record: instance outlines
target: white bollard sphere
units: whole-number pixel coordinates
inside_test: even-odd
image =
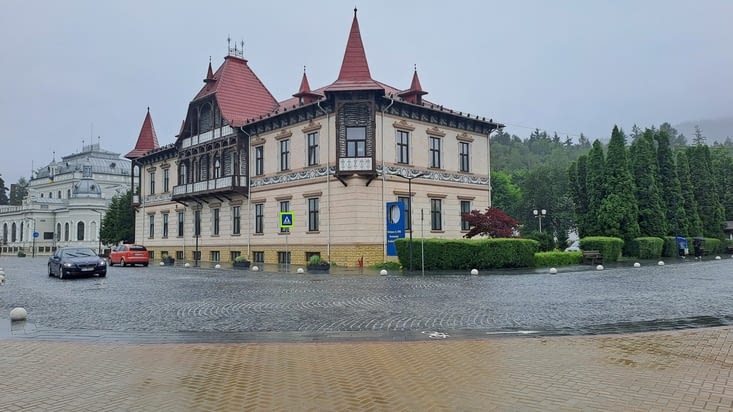
[[[720,256],[716,256],[715,259],[716,260],[721,260],[721,257]]]
[[[658,261],[658,263],[656,263],[660,266],[664,266],[665,265],[664,261]]]
[[[4,281],[5,279],[5,278],[4,274],[0,274],[0,282]]]
[[[251,271],[255,272],[259,271],[259,267],[257,266],[252,266]]]
[[[638,262],[635,262],[633,266],[635,267],[633,268],[640,268],[641,266],[642,265]]]
[[[164,262],[161,261],[159,264],[160,266],[164,266]]]
[[[221,265],[220,264],[216,264],[215,267],[215,269],[221,269]]]
[[[472,274],[470,275],[478,275],[478,273],[479,273],[477,269],[472,269],[470,273]]]
[[[186,262],[184,265],[184,267],[189,268],[191,266],[190,263]]]
[[[549,271],[550,274],[557,274],[557,269],[553,267],[554,268],[550,268]]]
[[[24,308],[20,307],[16,307],[10,311],[10,317],[11,321],[16,321],[25,320],[27,317],[27,312]]]
[[[599,265],[596,266],[596,270],[600,270],[599,271],[604,269],[604,266],[599,264]]]
[[[388,271],[386,269],[383,269],[380,271],[380,275],[384,276],[388,274]]]
[[[300,274],[304,273],[304,272],[303,268],[298,267],[300,268],[297,269],[297,273]]]

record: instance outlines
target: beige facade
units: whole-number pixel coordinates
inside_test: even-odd
[[[252,83],[246,88],[235,88],[254,76],[242,58],[230,54],[215,74],[210,67],[203,88],[189,105],[189,114],[174,144],[153,149],[133,160],[134,186],[139,187],[140,197],[136,196],[136,242],[145,244],[156,259],[166,254],[191,262],[198,251],[203,262],[229,262],[240,253],[256,263],[304,265],[311,254],[316,254],[336,265],[350,267],[397,260],[387,254],[386,202],[400,201],[412,206],[411,223],[413,238],[461,238],[467,230],[460,213],[491,206],[491,189],[489,183],[489,134],[504,125],[447,109],[421,99],[423,92],[415,71],[411,87],[404,92],[371,79],[359,36],[356,15],[338,81],[311,92],[305,74],[296,98],[273,103],[262,83]],[[279,229],[278,212],[293,212],[294,226],[288,230]],[[260,114],[253,108],[270,104],[272,109]],[[238,95],[242,100],[235,110],[230,102]],[[236,73],[241,75],[239,83],[229,80]],[[197,218],[201,228],[197,236]]]

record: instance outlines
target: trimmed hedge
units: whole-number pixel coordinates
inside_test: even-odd
[[[662,257],[674,257],[679,256],[679,252],[676,237],[674,236],[667,236],[663,238]],[[692,244],[691,239],[687,239],[688,243],[688,249],[690,249]]]
[[[580,246],[581,250],[598,250],[601,254],[603,256],[604,262],[614,262],[618,260],[621,254],[624,243],[622,239],[614,237],[591,236],[580,239]]]
[[[663,248],[665,241],[664,239],[657,237],[640,237],[632,240],[630,250],[630,255],[642,259],[655,259],[661,257]]]
[[[422,269],[421,262],[421,248],[424,248],[424,270],[441,270],[478,269],[532,267],[535,265],[534,255],[538,248],[538,242],[530,239],[507,238],[487,239],[440,239],[433,238],[429,239],[413,239],[413,269]],[[409,268],[409,239],[395,239],[396,247],[399,261],[403,268]]]
[[[722,246],[721,240],[716,238],[711,238],[705,237],[703,245],[702,245],[704,250],[704,254],[714,254],[719,253],[724,250]]]
[[[566,252],[553,251],[549,252],[541,252],[535,253],[535,267],[550,267],[574,265],[582,263],[582,252]]]

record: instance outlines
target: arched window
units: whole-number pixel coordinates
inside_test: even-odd
[[[79,221],[77,225],[77,240],[79,241],[83,241],[84,239],[84,231],[85,227],[84,222]]]
[[[93,240],[99,240],[99,233],[97,229],[97,223],[94,221],[93,221],[90,226],[90,238]]]
[[[67,191],[67,199],[70,199],[71,197],[71,191],[69,188]]]
[[[64,233],[64,239],[65,241],[69,241],[69,237],[70,233],[69,234],[70,228],[70,226],[68,222],[66,224],[65,222]]]
[[[61,223],[57,223],[56,237],[56,241],[60,241],[61,239]]]
[[[20,241],[23,242],[24,234],[24,222],[21,222],[20,227]]]
[[[3,244],[7,244],[8,234],[8,227],[7,223],[4,223],[3,225],[2,242]]]
[[[11,242],[16,242],[17,239],[16,224],[17,223],[13,222],[11,228]]]
[[[214,162],[214,177],[215,179],[221,177],[221,163],[219,158],[217,157]]]

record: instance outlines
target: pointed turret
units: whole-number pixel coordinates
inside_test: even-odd
[[[210,59],[208,66],[207,75],[205,79],[204,80],[203,79],[204,83],[209,83],[215,81],[211,63],[211,61]]]
[[[371,90],[383,90],[385,89],[371,78],[365,51],[361,37],[357,15],[357,10],[355,7],[354,12],[354,16],[345,51],[338,79],[332,84],[325,89],[325,91]]]
[[[299,98],[299,104],[308,104],[313,102],[321,98],[322,96],[316,93],[312,92],[307,78],[306,72],[304,67],[303,75],[300,86],[298,92],[291,96]]]
[[[152,150],[156,149],[160,147],[158,141],[153,125],[152,118],[148,107],[147,113],[144,120],[141,130],[134,149],[124,156],[131,160],[133,160],[138,158]]]
[[[422,104],[422,96],[428,93],[423,91],[421,86],[417,72],[416,67],[415,67],[411,84],[409,89],[405,91],[398,94],[398,96],[402,98],[406,101],[415,104]]]

